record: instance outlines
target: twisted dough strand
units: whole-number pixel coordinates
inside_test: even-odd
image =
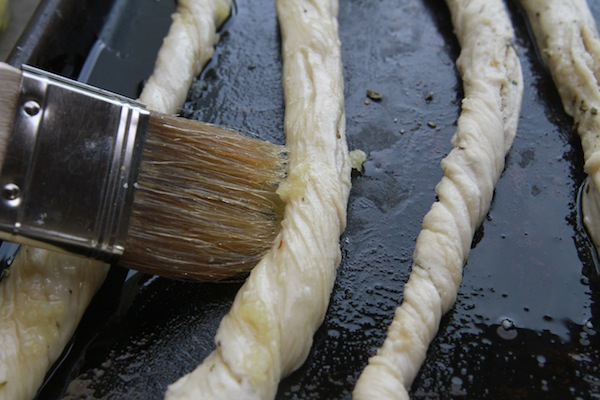
[[[437,332],[442,314],[448,311],[454,304],[462,277],[462,268],[467,259],[474,233],[489,210],[495,185],[503,171],[505,157],[512,144],[516,131],[522,96],[523,82],[519,61],[510,43],[515,36],[502,0],[447,0],[456,34],[462,48],[457,67],[462,77],[465,95],[456,133],[452,140],[453,149],[441,164],[444,175],[436,188],[438,198],[424,218],[414,251],[412,271],[405,287],[403,303],[398,307],[384,343],[360,376],[353,394],[355,399],[409,399],[408,390],[426,356],[427,348]]]
[[[300,366],[308,355],[314,334],[324,318],[340,258],[339,237],[346,224],[346,207],[350,186],[350,167],[345,136],[345,121],[341,54],[337,22],[337,0],[276,0],[282,38],[284,90],[286,113],[284,122],[289,156],[289,180],[281,192],[287,203],[280,233],[273,247],[254,269],[238,293],[230,311],[222,321],[215,338],[216,349],[198,368],[169,387],[166,399],[274,399],[280,379]]]

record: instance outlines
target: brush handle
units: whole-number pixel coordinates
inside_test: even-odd
[[[136,178],[142,152],[143,138],[149,116],[143,105],[132,100],[52,74],[28,67],[23,67],[20,95],[0,177],[0,239],[61,250],[111,262],[124,252]]]

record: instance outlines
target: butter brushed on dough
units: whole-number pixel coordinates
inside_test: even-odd
[[[588,176],[588,185],[582,194],[584,223],[597,250],[600,251],[600,79],[600,39],[595,21],[585,0],[544,1],[530,0],[519,0],[526,12],[537,43],[543,58],[550,71],[561,98],[564,109],[573,118],[581,140],[585,163],[584,168]]]
[[[285,129],[289,154],[289,174],[297,190],[289,191],[282,228],[274,246],[254,269],[238,293],[230,311],[222,321],[215,338],[216,349],[197,369],[170,386],[166,394],[166,399],[269,399],[275,396],[280,379],[300,366],[306,358],[312,344],[312,337],[323,320],[340,260],[339,238],[345,226],[347,200],[350,188],[350,164],[345,136],[345,121],[341,54],[337,21],[338,2],[331,0],[303,1],[293,0],[277,0],[276,5],[282,34],[283,78],[286,111]]]
[[[492,199],[494,187],[504,169],[504,159],[512,144],[516,132],[522,97],[523,85],[520,63],[510,44],[514,37],[513,30],[502,0],[445,0],[452,14],[453,25],[462,50],[457,65],[463,81],[465,95],[456,133],[452,139],[453,149],[441,163],[444,175],[435,190],[438,198],[424,218],[414,251],[412,271],[404,289],[404,302],[398,307],[384,343],[375,356],[371,357],[359,379],[353,393],[355,399],[409,399],[408,391],[425,357],[429,344],[437,332],[442,314],[449,310],[455,302],[462,275],[462,268],[468,256],[474,233],[487,213]]]
[[[56,253],[26,246],[22,246],[16,259],[11,267],[9,275],[0,282],[0,399],[5,400],[31,399],[35,395],[47,372],[60,355],[73,334],[88,304],[105,279],[108,269],[108,265],[74,256]]]

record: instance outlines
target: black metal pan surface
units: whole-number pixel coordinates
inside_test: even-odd
[[[565,114],[549,74],[538,58],[520,9],[509,0],[526,84],[520,127],[488,216],[476,236],[455,307],[446,315],[411,392],[412,398],[466,399],[600,399],[600,283],[596,273],[594,255],[578,220],[577,192],[583,180],[581,148],[571,119]],[[343,258],[325,321],[314,337],[313,348],[304,366],[280,383],[277,399],[349,399],[357,376],[383,339],[410,272],[411,256],[422,218],[435,200],[433,189],[441,176],[440,160],[448,153],[462,97],[461,83],[454,64],[460,50],[452,30],[449,13],[441,0],[342,0],[339,19],[343,47],[348,140],[351,149],[362,149],[369,155],[363,172],[353,174],[347,229],[341,239]],[[196,367],[214,348],[212,337],[241,283],[193,283],[165,279],[114,269],[84,318],[71,345],[38,394],[38,399],[160,399],[169,383]],[[280,46],[276,17],[272,0],[241,0],[223,31],[216,55],[192,89],[183,115],[235,127],[279,143],[284,142]],[[95,38],[73,53],[66,49],[60,60],[50,57],[51,46],[38,39],[33,63],[133,97],[148,74],[175,5],[173,0],[115,0],[103,13],[85,14]],[[65,30],[55,23],[44,34],[67,31],[61,44],[77,42],[77,29]],[[366,101],[369,88],[384,94],[381,101]],[[106,2],[88,0],[84,2],[90,11]],[[600,20],[600,3],[592,1],[593,14]]]

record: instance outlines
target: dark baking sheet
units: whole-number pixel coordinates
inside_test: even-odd
[[[521,57],[526,84],[520,127],[487,219],[476,235],[456,305],[443,319],[439,333],[412,388],[412,398],[563,399],[567,398],[600,399],[599,285],[593,255],[578,222],[577,192],[583,180],[581,149],[570,118],[565,115],[550,78],[532,46],[522,14],[511,0],[508,4],[518,33],[515,45]],[[459,49],[443,1],[342,0],[339,19],[343,47],[348,140],[350,147],[364,149],[369,155],[363,174],[355,173],[348,211],[348,227],[341,240],[343,257],[325,322],[315,335],[313,348],[304,366],[280,383],[277,399],[347,399],[365,362],[381,343],[410,271],[411,257],[421,221],[435,199],[433,189],[441,176],[439,161],[449,152],[463,90],[454,65]],[[85,398],[161,399],[167,385],[194,368],[215,347],[211,339],[241,283],[192,283],[152,277],[115,268],[84,318],[74,340],[38,395],[38,399]],[[192,90],[184,115],[237,128],[283,143],[283,117],[278,28],[272,1],[250,0],[240,2],[225,29],[216,56]],[[144,36],[146,27],[167,27],[174,0],[117,0],[98,28],[96,37],[107,46],[89,45],[88,55],[82,62],[69,64],[69,54],[62,68],[77,76],[84,69],[90,82],[135,97],[148,72],[140,66],[151,64],[161,35]],[[367,88],[383,93],[383,101],[365,104]],[[590,2],[596,18],[600,20],[600,5]]]

